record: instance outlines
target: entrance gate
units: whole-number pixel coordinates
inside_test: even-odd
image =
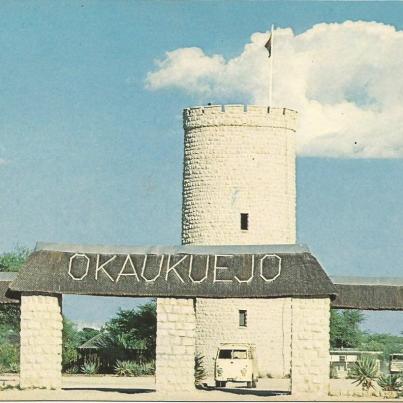
[[[325,396],[329,389],[329,315],[332,301],[348,309],[348,298],[345,285],[334,285],[318,262],[306,248],[298,245],[248,246],[117,247],[45,244],[39,244],[17,276],[9,286],[9,291],[20,294],[21,306],[21,348],[20,381],[21,387],[61,388],[62,320],[61,307],[63,294],[79,294],[113,296],[157,297],[156,387],[158,391],[181,391],[194,389],[194,362],[196,350],[196,298],[256,298],[267,300],[275,298],[290,301],[291,365],[291,394],[301,396]],[[341,296],[337,297],[338,287],[343,287]]]

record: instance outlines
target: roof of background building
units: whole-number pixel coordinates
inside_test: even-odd
[[[100,347],[100,343],[105,335],[105,334],[100,332],[88,340],[78,347],[79,349],[84,350],[98,350]]]
[[[7,273],[1,272],[0,275],[0,304],[17,304],[19,303],[18,294],[12,292],[9,288],[11,281],[15,279],[17,275],[17,273]]]
[[[367,354],[372,355],[379,355],[383,354],[383,351],[375,351],[359,350],[346,348],[344,349],[331,349],[330,352],[331,355],[363,355]]]

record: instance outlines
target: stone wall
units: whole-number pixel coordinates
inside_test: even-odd
[[[187,391],[194,390],[195,386],[194,381],[195,345],[195,318],[194,299],[178,298],[157,298],[157,335],[156,358],[156,389],[162,392]]]
[[[196,351],[202,354],[205,358],[205,367],[210,378],[214,375],[214,361],[219,343],[251,343],[256,345],[259,372],[259,376],[283,377],[290,374],[291,348],[291,298],[277,298],[273,299],[196,299],[196,319],[197,323],[196,332]],[[239,310],[247,310],[247,327],[239,327]]]
[[[285,108],[271,108],[256,106],[227,105],[184,109],[184,127],[185,131],[184,152],[182,244],[216,245],[231,244],[293,244],[296,240],[295,140],[296,112]],[[249,228],[246,232],[240,228],[240,213],[247,213],[249,217]]]
[[[291,391],[293,395],[300,397],[313,397],[328,396],[329,390],[329,369],[330,355],[329,351],[330,345],[329,337],[330,323],[330,298],[292,298],[292,346]]]
[[[61,307],[61,295],[22,295],[21,300],[21,338],[20,361],[20,386],[23,388],[35,387],[40,388],[52,388],[56,389],[61,388],[62,352],[62,331],[63,325]]]

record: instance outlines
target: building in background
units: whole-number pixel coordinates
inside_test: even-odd
[[[383,351],[361,351],[348,348],[345,349],[334,349],[330,351],[330,369],[332,378],[347,378],[351,370],[356,362],[363,356],[370,356],[375,359],[378,375],[382,368],[382,359]]]

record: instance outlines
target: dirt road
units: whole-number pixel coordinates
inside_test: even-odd
[[[18,385],[18,376],[4,376],[0,375],[0,396],[0,400],[73,400],[80,401],[84,400],[131,401],[159,401],[163,400],[208,401],[266,401],[270,400],[289,401],[298,400],[298,396],[289,395],[290,379],[260,379],[256,389],[248,389],[240,385],[230,384],[225,388],[219,389],[213,388],[210,381],[206,388],[192,392],[180,392],[173,394],[165,394],[155,391],[155,384],[154,377],[142,377],[130,378],[110,376],[63,376],[63,389],[59,391],[37,389],[31,390],[21,390],[11,387]],[[331,393],[335,396],[329,396],[328,400],[380,400],[377,398],[359,397],[360,389],[351,384],[350,380],[331,380]],[[10,389],[4,389],[7,384]],[[345,396],[340,396],[341,391]]]

